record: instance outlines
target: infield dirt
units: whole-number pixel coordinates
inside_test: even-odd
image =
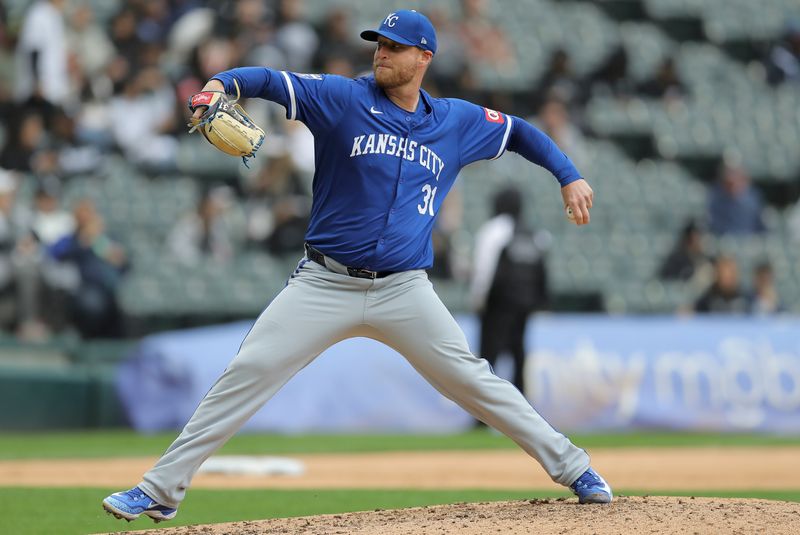
[[[291,456],[305,465],[305,473],[300,476],[284,476],[199,474],[193,482],[193,488],[283,488],[306,489],[322,488],[445,489],[540,489],[563,490],[552,482],[540,466],[520,450],[482,450],[476,451],[392,452],[349,454],[316,454]],[[623,448],[591,451],[593,465],[615,488],[642,491],[774,490],[797,489],[800,484],[800,447],[732,448]],[[13,486],[72,487],[76,486],[126,488],[136,484],[157,459],[144,457],[138,458],[37,460],[0,461],[0,485]]]

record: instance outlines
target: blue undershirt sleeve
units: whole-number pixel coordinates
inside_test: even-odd
[[[218,74],[212,77],[224,83],[226,93],[235,95],[234,78],[238,81],[242,97],[258,97],[279,103],[285,107],[287,119],[300,121],[307,125],[314,134],[324,134],[338,124],[349,108],[355,84],[353,80],[339,76],[324,74],[300,74],[287,71],[279,71],[263,67],[243,67],[233,69]]]
[[[562,187],[582,178],[579,172],[573,163],[559,148],[549,136],[526,121],[516,116],[512,116],[512,126],[507,149],[519,154],[528,160],[546,169],[554,175]]]
[[[284,105],[288,103],[287,92],[284,84],[280,79],[280,72],[264,67],[241,67],[218,73],[212,77],[224,83],[226,93],[232,95],[237,94],[233,82],[234,78],[237,80],[242,98],[251,98],[258,97],[277,102]]]

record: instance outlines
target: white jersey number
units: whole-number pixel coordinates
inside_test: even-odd
[[[423,186],[422,191],[424,193],[423,204],[418,205],[418,210],[421,215],[425,215],[427,212],[430,216],[434,216],[434,204],[435,196],[437,191],[437,187],[432,187],[427,184]]]

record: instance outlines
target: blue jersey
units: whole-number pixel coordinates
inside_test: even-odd
[[[430,268],[433,263],[431,233],[437,213],[462,167],[477,160],[499,158],[507,148],[515,122],[523,120],[461,100],[434,98],[422,90],[417,112],[405,111],[392,102],[370,76],[355,80],[333,75],[299,74],[257,67],[246,67],[224,72],[213,77],[223,82],[227,93],[234,93],[233,77],[239,82],[242,97],[261,97],[281,104],[287,109],[287,118],[303,122],[315,137],[315,167],[312,210],[305,241],[342,264],[377,271],[400,271]],[[545,153],[548,166],[563,183],[580,177],[561,151],[563,169],[555,169]]]

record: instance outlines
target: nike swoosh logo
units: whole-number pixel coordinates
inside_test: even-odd
[[[373,114],[382,114],[384,113],[378,110],[373,106],[371,106],[370,111]]]

